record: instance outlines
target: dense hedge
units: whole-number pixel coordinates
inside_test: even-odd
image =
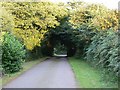
[[[12,73],[19,71],[22,67],[22,64],[24,60],[23,58],[25,57],[25,50],[22,48],[24,47],[12,34],[8,34],[8,33],[4,35],[4,40],[2,44],[2,52],[3,50],[2,59],[2,63],[3,73],[7,74]]]
[[[115,32],[111,30],[106,31],[108,32],[104,31],[102,31],[96,35],[92,38],[92,41],[90,45],[87,49],[86,56],[87,60],[94,66],[96,66],[100,68],[105,68],[107,71],[108,72],[110,73],[111,72],[115,74],[115,76],[119,76],[120,72],[120,63],[119,54],[120,42],[118,42],[118,37],[120,36],[118,32]]]

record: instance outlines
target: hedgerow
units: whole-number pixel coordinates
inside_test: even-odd
[[[97,67],[106,69],[108,73],[114,73],[115,76],[118,77],[120,73],[120,63],[119,54],[120,42],[118,42],[118,38],[120,35],[118,32],[115,32],[111,30],[106,31],[108,32],[104,31],[102,31],[94,36],[92,39],[92,41],[90,45],[87,49],[86,55],[86,59],[94,66],[98,66]]]

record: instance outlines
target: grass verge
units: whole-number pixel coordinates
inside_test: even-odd
[[[69,59],[69,62],[72,68],[75,75],[77,81],[80,88],[118,88],[118,85],[113,83],[114,82],[108,82],[103,80],[104,78],[102,76],[102,72],[99,70],[90,66],[85,60],[81,59],[76,59],[75,57],[71,57],[67,59]]]
[[[25,62],[23,65],[23,69],[19,72],[13,74],[2,76],[4,77],[0,78],[1,79],[0,82],[2,81],[2,86],[4,86],[11,81],[18,77],[25,72],[30,69],[34,66],[48,58],[49,57],[43,57],[45,58],[41,58],[36,60]]]

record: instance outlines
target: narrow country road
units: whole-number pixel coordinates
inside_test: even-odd
[[[2,88],[77,88],[75,78],[71,68],[66,58],[64,57],[61,58],[55,57],[52,58],[47,60],[37,65],[23,74],[19,77],[8,84],[4,87]]]

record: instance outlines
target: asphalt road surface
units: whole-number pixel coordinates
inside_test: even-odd
[[[74,75],[72,70],[67,60],[67,58],[63,57],[62,58],[58,57],[54,57],[52,58],[51,58],[37,65],[23,74],[19,76],[19,77],[12,81],[10,83],[3,87],[4,88],[77,88],[77,87]]]

